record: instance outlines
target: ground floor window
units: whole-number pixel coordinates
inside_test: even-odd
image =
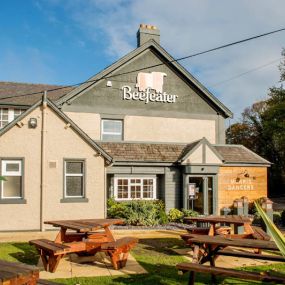
[[[116,199],[119,200],[143,199],[156,199],[156,178],[154,177],[115,177],[114,182],[114,194]]]
[[[85,178],[84,176],[85,168],[85,161],[81,160],[65,160],[64,163],[64,178],[65,198],[81,198],[85,196],[84,182]]]
[[[23,161],[21,160],[16,160],[9,159],[5,160],[1,160],[1,176],[5,176],[5,181],[1,181],[1,199],[22,199],[23,197],[22,184],[23,174],[22,176]]]

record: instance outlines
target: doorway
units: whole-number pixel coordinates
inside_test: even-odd
[[[201,176],[197,175],[187,175],[187,179],[186,182],[188,191],[186,192],[187,198],[187,208],[195,211],[199,213],[199,214],[208,215],[214,214],[214,176],[202,175]]]

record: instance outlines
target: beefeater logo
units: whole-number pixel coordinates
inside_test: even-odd
[[[171,94],[167,94],[167,93],[163,91],[163,84],[164,78],[168,74],[161,72],[153,72],[147,73],[141,72],[137,75],[135,88],[137,88],[136,90],[132,90],[131,86],[125,85],[121,87],[123,92],[122,97],[123,100],[129,100],[142,101],[146,104],[151,102],[170,103],[175,103],[178,97],[178,95]]]
[[[166,73],[160,72],[153,72],[149,73],[139,72],[137,76],[137,80],[136,87],[137,87],[139,91],[144,91],[148,88],[155,90],[158,93],[162,93],[163,91],[163,85],[164,77],[168,76],[167,75]]]

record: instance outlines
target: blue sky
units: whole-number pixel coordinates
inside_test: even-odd
[[[237,1],[231,0],[175,0],[69,0],[12,0],[1,1],[0,18],[0,81],[9,81],[66,85],[84,81],[136,47],[136,32],[140,23],[154,24],[161,30],[161,45],[175,57],[179,57],[276,29],[285,27],[284,14],[285,4],[284,0],[241,0]],[[181,62],[190,72],[208,88],[227,106],[235,113],[235,118],[238,119],[242,110],[256,101],[266,98],[268,88],[278,83],[279,77],[278,64],[282,47],[285,47],[285,31],[271,36]],[[265,67],[234,79],[230,78],[261,66]]]

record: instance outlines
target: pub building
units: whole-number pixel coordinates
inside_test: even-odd
[[[160,32],[156,27],[148,25],[140,25],[137,35],[137,48],[88,80],[78,87],[61,89],[46,92],[42,98],[42,91],[58,88],[52,85],[5,82],[0,82],[0,159],[1,175],[7,179],[1,182],[0,191],[0,231],[19,230],[44,230],[48,228],[43,221],[57,219],[102,218],[106,216],[106,202],[109,197],[113,197],[118,201],[141,199],[147,200],[160,199],[165,203],[166,212],[173,208],[193,209],[201,214],[220,214],[223,207],[230,207],[235,199],[245,196],[251,201],[267,195],[267,171],[270,163],[242,145],[225,145],[225,119],[232,117],[232,112],[225,106],[166,51],[160,45]]]

